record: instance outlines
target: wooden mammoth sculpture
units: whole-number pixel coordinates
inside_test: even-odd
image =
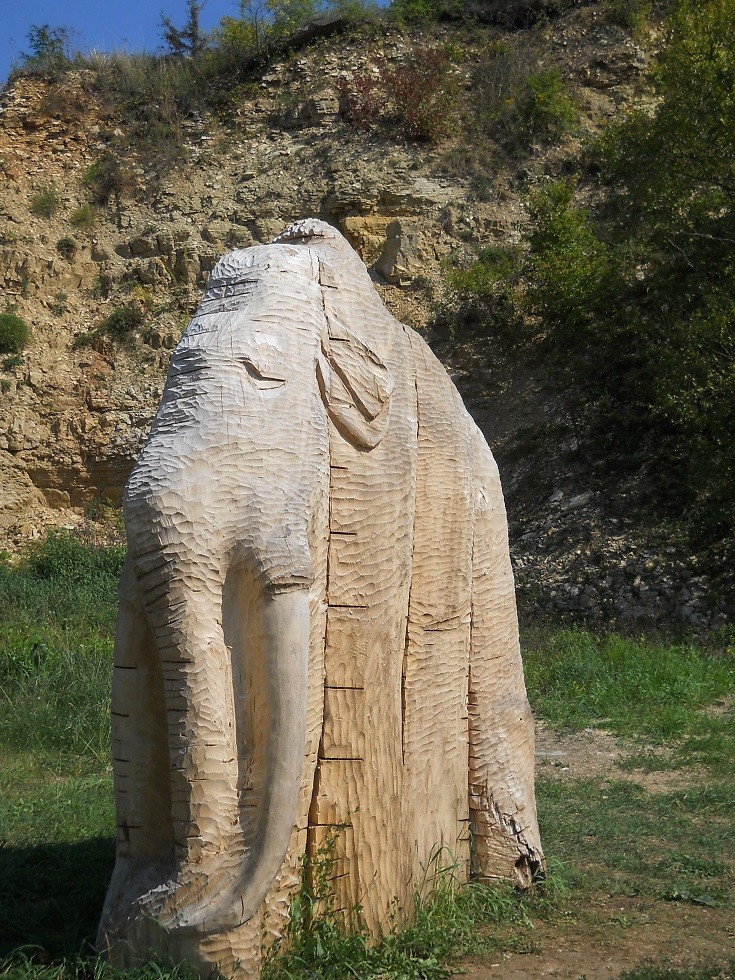
[[[118,833],[117,860],[100,927],[99,943],[113,961],[125,966],[156,953],[193,961],[200,969],[257,974],[262,949],[284,930],[303,857],[334,836],[333,888],[338,909],[358,910],[363,924],[376,935],[410,912],[416,888],[430,886],[432,870],[451,862],[464,874],[528,883],[542,863],[533,791],[533,728],[523,680],[503,499],[495,461],[447,375],[422,339],[387,313],[358,257],[335,229],[317,220],[294,223],[272,244],[229,253],[215,267],[200,305],[172,358],[162,402],[124,497],[129,555],[121,578],[113,693],[113,750]]]

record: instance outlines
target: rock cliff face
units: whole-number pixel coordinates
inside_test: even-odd
[[[591,3],[519,33],[494,25],[451,25],[415,34],[381,26],[320,41],[272,64],[252,82],[227,118],[193,116],[180,124],[175,161],[162,168],[134,147],[121,162],[113,154],[126,124],[96,92],[90,72],[78,71],[54,85],[39,78],[18,78],[0,94],[0,290],[4,307],[14,309],[31,327],[31,342],[20,358],[0,357],[0,547],[15,547],[53,526],[72,526],[101,500],[120,501],[123,484],[144,442],[162,390],[168,359],[219,255],[230,248],[268,241],[292,220],[315,215],[335,225],[359,252],[391,313],[421,331],[430,320],[449,262],[472,255],[476,246],[517,241],[525,221],[524,203],[529,187],[549,173],[560,174],[586,134],[630,103],[638,90],[647,57],[627,30],[609,21],[603,4]],[[459,336],[435,344],[498,459],[507,491],[520,585],[543,608],[590,612],[637,609],[645,619],[668,615],[669,606],[642,592],[624,566],[630,560],[628,523],[614,524],[600,472],[584,472],[572,432],[561,432],[564,412],[551,379],[534,362]],[[465,168],[467,152],[460,129],[437,144],[409,142],[388,129],[363,133],[341,113],[340,87],[355,72],[375,72],[375,65],[399,66],[417,45],[440,46],[451,54],[451,81],[459,93],[459,112],[478,84],[477,65],[488,46],[525,44],[530,30],[541,67],[556,68],[571,88],[580,110],[580,129],[557,144],[530,144],[523,150],[494,147],[484,171],[481,189]],[[686,564],[683,575],[666,570],[692,622],[705,613],[687,582],[699,578],[697,568]],[[137,310],[141,323],[124,337],[99,327],[120,307]],[[622,566],[620,584],[605,585],[607,561],[591,555],[596,548]],[[94,174],[110,158],[117,167],[111,186],[102,195]],[[642,556],[658,546],[637,543]],[[531,431],[536,448],[525,452]],[[616,552],[607,542],[624,539]]]
[[[226,124],[212,118],[186,120],[180,136],[180,161],[162,175],[134,156],[126,162],[125,188],[91,213],[90,169],[105,157],[122,125],[95,94],[90,73],[79,72],[54,85],[38,78],[18,78],[0,97],[0,285],[4,301],[30,324],[33,338],[20,363],[5,360],[0,407],[0,475],[3,491],[0,537],[11,545],[38,534],[48,524],[72,524],[85,504],[100,498],[118,502],[127,473],[143,442],[162,387],[168,357],[217,257],[229,247],[268,241],[289,221],[314,214],[336,225],[360,252],[391,310],[420,329],[429,317],[433,288],[440,289],[445,260],[476,242],[512,240],[523,223],[523,188],[541,161],[504,159],[489,176],[491,188],[482,201],[471,195],[466,178],[445,165],[452,143],[432,146],[358,132],[341,118],[339,80],[380,60],[397,65],[415,43],[451,44],[458,52],[453,70],[458,84],[469,90],[477,53],[500,36],[495,28],[480,28],[470,36],[450,27],[427,38],[388,29],[322,42],[268,68]],[[616,52],[628,65],[627,77],[612,94],[593,82],[580,89],[585,128],[626,97],[637,74],[638,52],[630,38],[583,10],[547,29],[548,63],[558,63],[572,81],[598,58],[594,32],[612,32]],[[126,343],[93,333],[107,315],[123,305],[141,310],[144,324]],[[39,212],[38,195],[52,194],[46,216]]]

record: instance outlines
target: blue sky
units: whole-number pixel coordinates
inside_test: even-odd
[[[27,51],[27,32],[32,25],[70,28],[74,44],[82,50],[93,48],[101,50],[125,48],[132,51],[155,50],[161,43],[159,26],[161,13],[165,13],[177,26],[183,26],[186,15],[186,0],[79,0],[0,0],[0,84],[4,83],[13,62],[23,51]],[[238,9],[237,0],[208,0],[201,14],[201,25],[206,31],[215,26],[223,15],[237,15]]]

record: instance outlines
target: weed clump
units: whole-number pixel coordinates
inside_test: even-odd
[[[76,350],[93,345],[107,335],[114,341],[129,343],[132,339],[134,332],[145,323],[145,315],[136,307],[126,306],[117,308],[110,314],[93,330],[88,333],[78,335],[72,343],[72,350]]]
[[[133,185],[133,179],[131,173],[122,160],[112,154],[106,154],[88,168],[82,178],[82,183],[91,189],[96,203],[100,205],[107,205],[112,198],[119,202],[120,198],[131,190]],[[89,212],[85,212],[83,220],[89,220]],[[92,212],[90,224],[94,217]]]
[[[71,224],[78,229],[82,231],[89,230],[94,224],[96,217],[96,212],[92,205],[88,204],[84,204],[73,211],[70,217]]]
[[[30,203],[30,211],[36,216],[50,219],[57,213],[62,203],[59,194],[53,186],[44,187],[32,197]]]

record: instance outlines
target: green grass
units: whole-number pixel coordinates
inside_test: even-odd
[[[0,956],[31,946],[43,960],[74,954],[92,939],[114,859],[114,824],[109,757],[109,695],[117,579],[122,557],[121,549],[90,549],[69,534],[56,534],[34,547],[19,567],[0,561],[0,881]],[[4,967],[9,976],[23,976],[24,961],[15,959]]]
[[[730,856],[735,848],[735,747],[729,699],[735,686],[732,649],[708,652],[690,644],[666,645],[562,630],[531,644],[526,656],[529,690],[535,709],[548,723],[572,729],[598,725],[641,742],[632,762],[643,769],[696,766],[709,777],[675,791],[651,793],[632,782],[615,778],[576,781],[538,780],[537,793],[542,836],[553,873],[537,894],[523,899],[511,889],[474,884],[458,890],[447,876],[426,903],[417,908],[414,925],[373,945],[360,930],[345,934],[338,914],[330,915],[317,864],[295,904],[288,942],[266,963],[265,980],[311,977],[437,978],[447,976],[447,965],[466,954],[535,949],[533,926],[540,918],[584,921],[598,895],[639,895],[648,902],[679,902],[715,908],[731,908],[735,899],[735,874]],[[19,565],[0,559],[0,882],[0,978],[19,980],[115,980],[123,976],[97,959],[91,948],[114,859],[114,817],[109,756],[109,691],[117,580],[123,549],[92,549],[65,533],[36,545]],[[715,980],[717,970],[681,973],[643,967],[628,980]],[[187,970],[153,965],[133,972],[139,980],[185,979]],[[643,740],[677,745],[674,755],[647,751]],[[718,701],[717,711],[703,710]]]
[[[161,963],[153,963],[130,970],[118,970],[99,959],[91,959],[82,955],[70,957],[59,963],[42,963],[29,951],[20,951],[0,964],[0,977],[4,980],[200,980],[199,976],[190,966]]]
[[[93,550],[67,534],[56,534],[31,551],[20,569],[0,561],[0,669],[0,751],[11,750],[23,751],[55,768],[65,759],[64,765],[94,771],[109,760],[109,700],[117,579],[123,555],[120,548]]]
[[[562,630],[554,633],[524,650],[524,664],[531,703],[539,716],[560,727],[579,729],[593,725],[602,725],[620,735],[642,737],[657,742],[690,738],[697,740],[705,761],[716,762],[718,755],[732,751],[732,742],[726,747],[727,720],[708,717],[702,710],[717,700],[735,695],[735,649],[731,646],[712,652],[704,650],[691,643],[653,643],[644,639],[633,640],[617,635],[598,637],[583,630]]]
[[[654,965],[644,966],[621,974],[620,980],[730,980],[735,974],[735,958],[731,958],[726,964],[698,967],[688,969],[662,968]]]
[[[598,726],[631,740],[632,751],[621,767],[631,773],[631,779],[616,778],[614,770],[605,778],[562,781],[539,777],[537,787],[541,833],[546,849],[569,867],[574,895],[581,897],[600,893],[638,895],[651,900],[685,902],[708,907],[732,907],[735,902],[735,869],[730,858],[735,846],[735,730],[732,699],[735,692],[735,660],[732,647],[704,649],[692,643],[670,643],[633,640],[616,635],[598,637],[582,630],[563,630],[530,643],[524,658],[530,699],[538,715],[547,723],[569,731]],[[687,789],[649,792],[635,781],[637,771],[642,782],[647,772],[677,770]]]
[[[573,891],[578,895],[600,890],[607,894],[640,895],[650,899],[691,902],[699,905],[731,906],[735,897],[735,871],[727,859],[735,844],[735,785],[713,785],[700,789],[652,794],[633,782],[596,779],[563,782],[544,778],[537,781],[542,840],[548,850],[572,869]],[[716,829],[717,845],[713,849],[713,833]]]

